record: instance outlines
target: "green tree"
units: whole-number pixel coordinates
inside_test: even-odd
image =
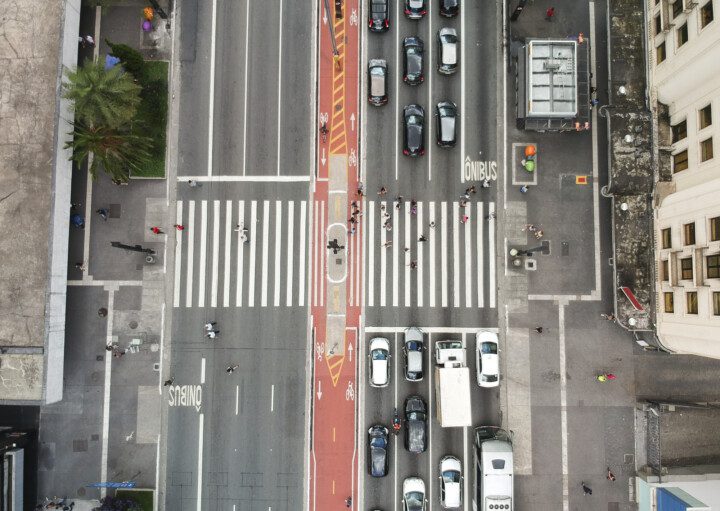
[[[112,55],[120,59],[122,65],[128,73],[131,73],[143,86],[145,81],[145,62],[141,53],[128,45],[117,43],[113,43],[107,39],[105,39],[106,44],[110,47]]]
[[[93,178],[97,178],[98,169],[102,168],[113,180],[124,182],[129,180],[130,172],[140,170],[151,161],[150,149],[152,144],[151,139],[131,133],[129,130],[84,124],[76,121],[74,125],[74,131],[68,134],[73,138],[65,144],[65,148],[71,148],[73,152],[72,160],[79,166],[83,164],[92,152],[93,156],[89,171]]]
[[[73,102],[75,111],[75,121],[89,127],[101,126],[107,128],[118,128],[127,124],[133,119],[140,101],[140,95],[141,87],[134,83],[132,76],[128,74],[118,65],[106,71],[102,62],[86,61],[85,65],[79,67],[74,71],[66,70],[67,81],[63,83],[63,96]]]

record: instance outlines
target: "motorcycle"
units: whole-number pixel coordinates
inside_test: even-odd
[[[393,433],[396,435],[398,434],[401,428],[402,424],[402,422],[399,416],[397,408],[395,408],[394,411],[394,415],[393,419],[392,424]]]

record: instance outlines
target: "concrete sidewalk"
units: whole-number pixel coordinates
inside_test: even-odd
[[[155,488],[162,390],[160,368],[163,338],[166,267],[164,258],[167,238],[176,234],[169,220],[165,180],[133,180],[127,185],[118,186],[102,173],[94,183],[88,176],[86,169],[74,169],[72,199],[76,212],[85,215],[85,229],[71,228],[69,254],[64,400],[41,410],[39,440],[38,503],[46,497],[65,496],[69,499],[97,499],[113,491],[89,486],[95,483],[133,481],[138,488]],[[79,62],[91,57],[94,50],[103,60],[106,52],[105,37],[115,43],[124,43],[142,51],[147,59],[168,59],[170,36],[163,32],[155,45],[149,44],[141,28],[143,1],[127,1],[104,10],[100,23],[95,22],[96,9],[84,8],[81,17],[80,35],[93,34],[98,46],[94,49],[80,49]],[[154,249],[156,255],[152,264],[146,262],[146,254],[122,250],[109,245],[114,241]],[[169,235],[153,235],[150,226],[160,226]],[[106,221],[96,211],[102,208],[109,211]],[[116,346],[114,351],[105,350],[108,345]]]

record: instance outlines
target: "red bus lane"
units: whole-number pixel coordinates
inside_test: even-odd
[[[314,364],[312,427],[311,434],[309,508],[320,511],[344,508],[346,499],[352,495],[353,509],[357,509],[358,459],[355,431],[356,427],[357,345],[361,311],[362,283],[361,268],[362,217],[354,212],[363,205],[358,190],[358,107],[359,11],[358,0],[341,2],[342,16],[337,18],[335,0],[329,0],[330,11],[326,12],[323,0],[319,20],[318,121],[326,124],[329,131],[325,141],[318,136],[317,177],[313,193],[313,232],[311,306]],[[330,36],[330,22],[334,31],[336,54]]]

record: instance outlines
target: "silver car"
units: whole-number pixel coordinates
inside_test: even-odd
[[[405,359],[405,380],[415,382],[422,381],[424,376],[423,359],[424,346],[423,333],[418,327],[411,327],[406,330],[403,348]]]
[[[438,46],[438,72],[447,75],[457,72],[458,56],[458,39],[456,29],[446,27],[440,29],[437,34]]]

